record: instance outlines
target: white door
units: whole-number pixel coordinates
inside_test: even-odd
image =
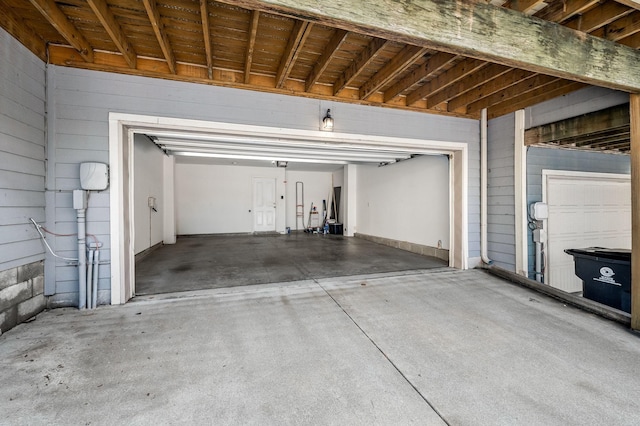
[[[276,231],[276,226],[275,220],[276,214],[276,182],[275,178],[253,178],[254,210],[254,232],[259,232]]]
[[[544,226],[547,230],[548,239],[545,252],[547,263],[545,274],[545,283],[568,292],[577,292],[582,290],[582,282],[575,274],[573,257],[563,252],[566,249],[598,246],[608,248],[631,249],[631,199],[630,176],[623,175],[552,171],[543,172],[543,201],[547,202],[549,209],[549,217]]]

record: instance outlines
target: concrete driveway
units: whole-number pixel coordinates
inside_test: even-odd
[[[640,338],[620,325],[583,312],[478,271],[455,271],[445,269],[396,273],[209,290],[144,297],[121,307],[102,307],[89,313],[66,308],[43,313],[33,322],[19,326],[0,337],[0,423],[13,425],[30,424],[218,424],[463,425],[570,425],[640,425]]]

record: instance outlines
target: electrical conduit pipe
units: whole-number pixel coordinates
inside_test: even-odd
[[[488,174],[488,157],[487,134],[488,121],[487,118],[487,108],[481,110],[480,131],[480,151],[481,156],[480,161],[481,174],[480,178],[481,184],[480,192],[481,198],[481,204],[480,208],[481,222],[480,226],[481,234],[481,259],[484,264],[490,265],[494,262],[489,259],[487,252],[488,250],[487,232],[488,214],[487,210]]]

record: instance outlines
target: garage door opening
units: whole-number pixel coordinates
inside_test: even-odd
[[[363,195],[369,197],[368,206],[377,202],[376,195],[358,189],[366,188],[368,177],[359,182],[357,177],[364,176],[358,169],[390,167],[420,156],[439,158],[446,164],[444,199],[437,204],[446,204],[446,227],[438,226],[440,232],[448,234],[435,244],[448,245],[450,255],[448,265],[460,268],[467,267],[466,178],[467,172],[466,144],[307,131],[151,117],[110,114],[111,205],[112,255],[112,304],[123,303],[135,294],[135,254],[137,250],[139,229],[150,225],[148,235],[150,247],[159,237],[165,244],[174,242],[177,235],[243,233],[248,218],[226,211],[219,215],[210,214],[214,206],[205,204],[213,198],[209,190],[216,185],[222,187],[237,184],[227,180],[229,170],[222,172],[224,179],[217,179],[211,174],[220,173],[221,163],[212,167],[211,162],[223,160],[239,170],[253,166],[231,163],[245,161],[282,161],[292,165],[298,162],[324,166],[324,171],[313,170],[336,178],[336,171],[326,171],[327,163],[338,168],[340,181],[345,236],[349,237],[359,232],[358,223],[363,223],[362,230],[390,240],[402,240],[394,235],[387,236],[378,231],[387,227],[376,225],[376,212],[383,214],[386,206],[376,208],[373,214],[365,206]],[[141,180],[136,176],[136,157],[134,146],[136,134],[148,136],[153,143],[165,151],[156,150],[161,158],[162,178],[152,180],[164,182],[158,197],[140,193],[134,185]],[[295,207],[287,206],[286,201],[291,198],[286,192],[295,188],[287,183],[299,178],[286,174],[313,173],[309,170],[280,167],[276,165],[251,174],[252,179],[239,179],[248,191],[253,192],[253,178],[271,178],[264,170],[279,170],[276,179],[276,232],[282,234],[295,226]],[[194,193],[190,200],[201,205],[184,206],[176,200],[189,195],[181,183],[181,174],[188,175],[199,169],[205,176],[183,179]],[[204,220],[181,220],[181,214],[211,218]],[[153,220],[162,224],[161,231],[153,228]],[[242,207],[248,215],[254,209],[251,205]],[[154,213],[162,208],[162,217],[154,219]],[[238,230],[228,232],[235,219]],[[220,217],[226,217],[223,228],[214,228],[221,224]],[[142,211],[146,221],[141,219],[138,209]],[[178,149],[188,155],[176,155]],[[243,193],[236,188],[231,194]],[[197,223],[195,228],[187,229]]]

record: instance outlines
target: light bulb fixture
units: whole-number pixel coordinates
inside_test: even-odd
[[[328,109],[326,114],[322,120],[321,130],[326,131],[333,131],[334,123],[334,121],[330,114],[330,109]]]

